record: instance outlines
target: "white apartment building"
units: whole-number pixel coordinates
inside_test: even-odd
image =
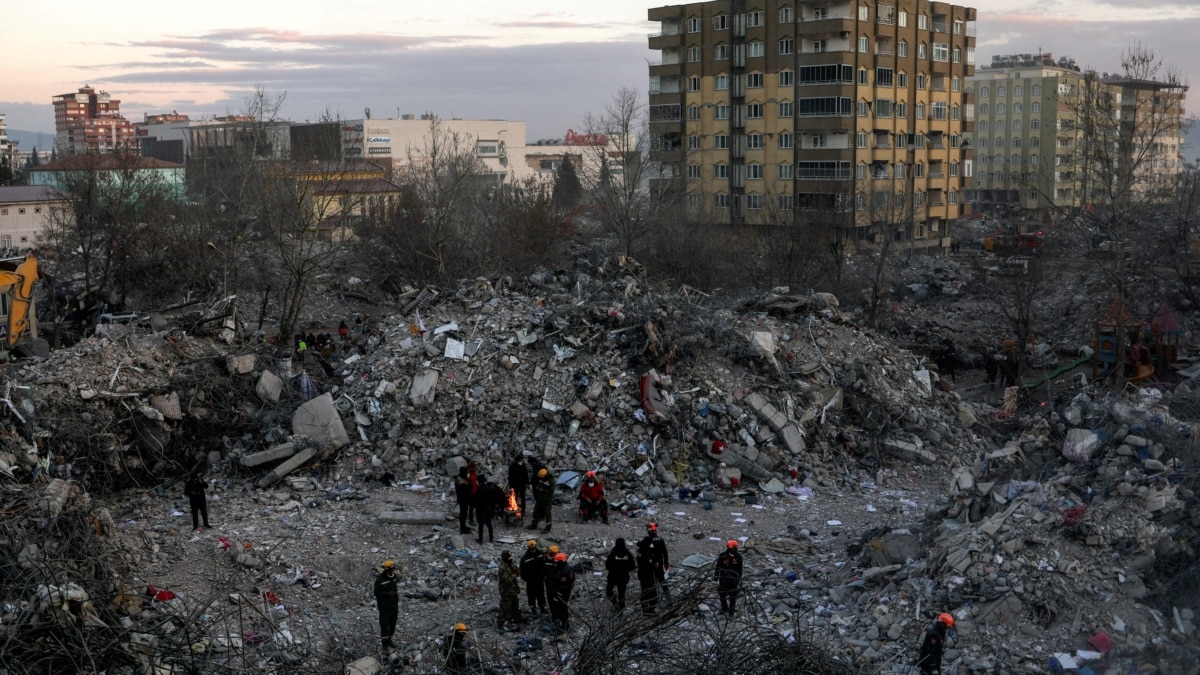
[[[36,185],[34,186],[12,186],[0,187],[0,256],[15,255],[44,244],[42,232],[49,223],[54,209],[63,207],[67,203],[62,194],[50,186]]]

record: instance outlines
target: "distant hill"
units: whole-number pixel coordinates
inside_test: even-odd
[[[41,152],[50,150],[54,143],[55,134],[52,132],[32,132],[13,129],[8,129],[8,135],[11,140],[19,143],[18,149],[23,152],[28,152],[36,147]]]

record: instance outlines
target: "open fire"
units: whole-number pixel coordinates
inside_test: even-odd
[[[520,508],[515,489],[509,488],[508,493],[505,517],[520,519],[523,515]]]

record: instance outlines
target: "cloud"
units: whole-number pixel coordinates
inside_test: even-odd
[[[557,29],[561,28],[580,29],[601,29],[608,28],[610,24],[602,23],[581,23],[570,21],[561,20],[557,21],[550,21],[518,21],[498,23],[497,26],[501,27],[520,28],[540,28]]]

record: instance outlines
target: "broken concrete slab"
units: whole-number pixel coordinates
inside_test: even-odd
[[[273,484],[296,469],[313,460],[316,456],[316,450],[313,448],[308,448],[296,454],[263,477],[258,483],[259,487],[265,488]]]
[[[179,420],[183,418],[180,406],[179,397],[178,393],[173,391],[169,394],[163,395],[154,395],[149,398],[150,405],[161,414],[166,419],[175,420]]]
[[[789,425],[782,428],[779,432],[781,439],[791,454],[795,455],[799,455],[805,452],[806,448],[803,432],[796,425]]]
[[[455,517],[447,512],[427,511],[383,511],[379,517],[380,522],[391,524],[415,525],[428,524],[441,524]]]
[[[350,440],[330,393],[327,392],[308,401],[297,409],[292,418],[292,430],[295,435],[308,437],[324,448],[335,449],[348,444]]]
[[[346,665],[342,675],[376,675],[382,671],[382,667],[379,661],[373,657],[367,657],[361,658]]]
[[[256,392],[260,399],[269,402],[278,402],[284,386],[284,381],[269,370],[264,370],[261,375],[256,386]]]
[[[256,364],[256,355],[252,354],[244,355],[230,355],[226,357],[226,365],[227,369],[230,374],[247,374],[254,371]]]
[[[423,370],[413,377],[410,387],[409,396],[412,405],[418,408],[426,408],[433,404],[436,393],[436,389],[440,374],[437,370],[431,368]]]
[[[746,403],[773,431],[780,432],[783,427],[788,424],[787,417],[758,393],[751,393],[746,398]]]
[[[935,464],[938,457],[931,451],[924,449],[920,441],[911,442],[894,439],[885,439],[879,443],[885,451],[892,455],[908,461],[917,461],[926,464]]]
[[[245,455],[240,459],[240,464],[245,467],[252,467],[287,458],[293,456],[298,450],[300,444],[289,442],[274,447],[267,450],[262,451]]]

